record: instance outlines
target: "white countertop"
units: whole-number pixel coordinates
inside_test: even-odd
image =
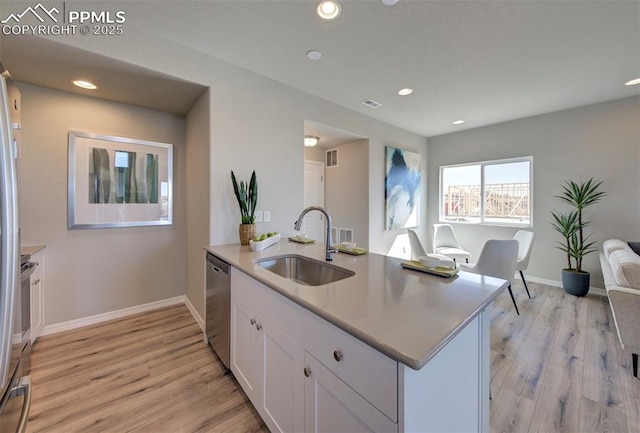
[[[500,293],[506,288],[508,283],[504,280],[463,272],[451,278],[444,278],[402,268],[400,259],[369,253],[360,257],[336,252],[332,264],[355,271],[354,276],[330,284],[312,287],[299,284],[271,272],[254,263],[256,259],[287,254],[297,254],[324,261],[325,257],[324,244],[298,244],[285,239],[261,252],[252,252],[248,246],[233,244],[210,246],[204,248],[240,270],[392,358],[416,370],[422,368],[435,354]]]

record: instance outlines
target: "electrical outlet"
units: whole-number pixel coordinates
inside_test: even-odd
[[[263,222],[263,211],[256,211],[254,217],[255,215],[255,221],[256,223],[261,222]]]
[[[270,211],[264,211],[264,219],[263,217],[264,222],[270,222]]]

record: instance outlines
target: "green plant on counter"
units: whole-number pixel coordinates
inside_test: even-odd
[[[240,207],[242,224],[255,224],[255,211],[258,195],[258,189],[255,171],[254,169],[248,184],[241,180],[239,186],[233,171],[231,171],[231,176],[234,192]]]

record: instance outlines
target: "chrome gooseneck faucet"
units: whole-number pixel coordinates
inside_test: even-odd
[[[297,232],[300,230],[304,216],[309,212],[315,210],[320,212],[324,214],[326,219],[326,261],[333,261],[332,253],[336,252],[332,244],[332,222],[331,217],[324,208],[316,206],[310,206],[303,210],[295,223],[294,228]]]

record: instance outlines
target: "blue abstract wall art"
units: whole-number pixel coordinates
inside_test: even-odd
[[[385,205],[386,216],[385,230],[394,230],[418,226],[418,212],[420,205],[420,195],[421,173],[420,154],[388,146],[386,147]]]

